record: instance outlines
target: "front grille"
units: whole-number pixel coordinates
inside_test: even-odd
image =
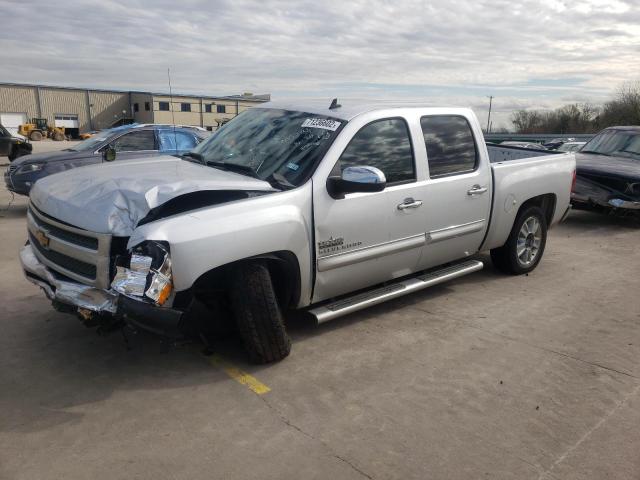
[[[92,280],[96,280],[96,266],[76,259],[58,252],[44,248],[34,236],[30,232],[29,237],[31,245],[36,248],[41,255],[58,266],[68,271]]]
[[[56,237],[67,242],[97,251],[99,243],[97,238],[90,237],[66,230],[65,230],[54,225],[33,214],[33,207],[29,207],[35,222],[39,227],[44,228],[51,234]],[[44,215],[40,212],[43,217]]]
[[[640,200],[640,182],[635,182],[632,180],[627,180],[614,177],[610,177],[594,175],[584,174],[584,177],[593,182],[608,188],[611,189],[613,194],[625,196],[635,200]]]
[[[108,289],[110,284],[111,245],[112,235],[88,231],[74,226],[50,216],[30,204],[28,211],[27,220],[30,243],[37,257],[52,271],[69,277],[75,281],[99,288]]]
[[[18,167],[15,165],[11,165],[8,167],[8,171],[10,175],[11,174],[14,173],[17,169]]]

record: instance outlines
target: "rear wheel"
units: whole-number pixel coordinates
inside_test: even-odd
[[[541,259],[546,245],[547,231],[547,225],[544,213],[538,206],[530,206],[519,213],[506,243],[501,247],[491,250],[491,257],[495,267],[506,273],[517,275],[528,273],[536,268]]]
[[[31,132],[29,136],[30,140],[34,141],[38,141],[42,140],[43,136],[41,132],[36,130],[35,130]]]
[[[238,266],[232,277],[230,295],[232,308],[241,337],[251,361],[255,363],[267,363],[280,360],[289,355],[291,347],[291,341],[285,330],[282,315],[273,286],[268,268],[263,263],[252,263]]]

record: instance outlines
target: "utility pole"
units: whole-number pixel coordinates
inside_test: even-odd
[[[490,133],[491,125],[491,116],[492,104],[493,96],[488,96],[489,100],[490,100],[489,104],[489,108],[487,124],[487,133]]]

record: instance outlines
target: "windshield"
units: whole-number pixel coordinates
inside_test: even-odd
[[[320,115],[275,109],[253,108],[242,113],[224,126],[192,151],[205,163],[222,168],[226,167],[239,171],[243,170],[263,180],[273,178],[291,186],[299,186],[309,177],[321,157],[334,140],[339,130],[346,122]]]
[[[112,135],[112,131],[102,131],[83,141],[75,145],[68,150],[77,151],[87,151],[94,150]]]
[[[628,158],[640,161],[640,132],[621,130],[605,130],[597,135],[586,144],[580,151],[584,153],[595,153]]]
[[[131,129],[140,124],[134,123],[99,131],[89,138],[75,145],[67,150],[76,151],[87,151],[94,150],[101,144],[112,137],[116,133]]]

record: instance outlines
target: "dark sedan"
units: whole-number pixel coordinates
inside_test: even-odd
[[[103,152],[110,147],[116,151],[116,161],[152,156],[160,154],[181,155],[192,149],[208,136],[209,132],[193,127],[162,125],[139,125],[133,124],[102,131],[88,139],[62,151],[28,155],[15,160],[5,172],[5,183],[10,191],[27,196],[31,188],[38,179],[69,169],[103,162]]]
[[[583,147],[576,155],[577,167],[575,185],[572,194],[572,204],[576,208],[611,211],[616,213],[640,215],[640,127],[636,126],[629,127],[610,127],[600,132]]]

